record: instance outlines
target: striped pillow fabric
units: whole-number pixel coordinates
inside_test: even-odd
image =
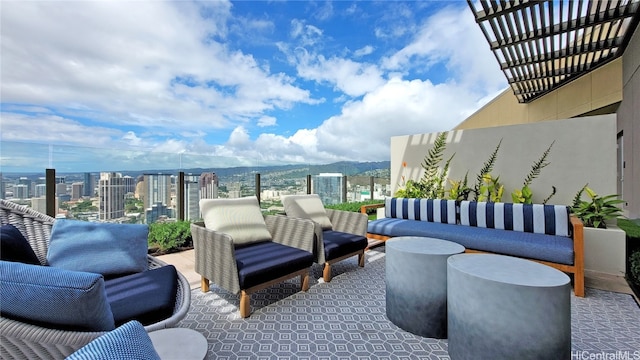
[[[385,201],[385,217],[405,219],[452,224],[456,224],[456,200],[433,199],[413,198],[387,198]]]
[[[557,205],[528,204],[497,203],[466,201],[460,202],[460,221],[462,225],[509,230],[570,237],[569,228],[569,211],[567,206]]]

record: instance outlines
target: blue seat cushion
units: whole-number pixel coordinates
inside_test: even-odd
[[[467,248],[501,254],[541,260],[570,265],[574,264],[573,240],[569,237],[496,229],[483,228],[461,225],[456,225],[389,218],[384,218],[369,222],[368,232],[394,237],[401,236],[417,236],[432,237],[455,242]]]
[[[55,329],[79,331],[107,331],[115,329],[114,320],[106,295],[103,276],[95,273],[72,271],[46,266],[27,264],[16,262],[0,261],[0,313],[5,317],[32,324]]]
[[[138,321],[131,321],[93,340],[67,357],[66,360],[121,360],[130,359],[159,360],[160,358],[153,345],[152,341],[143,326]]]
[[[35,253],[27,240],[17,228],[10,224],[0,226],[0,258],[1,260],[18,262],[35,265],[39,265],[41,264]]]
[[[308,268],[312,265],[314,258],[312,253],[296,248],[270,241],[266,241],[235,248],[236,262],[239,275],[240,289],[246,289],[273,280],[286,275],[303,269]]]
[[[325,254],[325,258],[327,261],[365,249],[368,244],[368,241],[366,237],[359,235],[336,231],[330,230],[325,230],[323,233],[323,239]]]
[[[110,304],[116,326],[120,325],[131,320],[137,320],[145,326],[168,318],[172,315],[175,307],[178,277],[174,266],[170,265],[148,270],[143,272],[107,280],[105,284],[107,299]]]

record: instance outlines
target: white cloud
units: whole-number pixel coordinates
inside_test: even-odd
[[[258,119],[257,124],[258,127],[264,127],[275,126],[277,122],[277,120],[275,117],[269,116],[263,116]]]
[[[368,55],[373,53],[375,49],[373,46],[369,45],[368,45],[354,51],[354,56],[356,57],[360,57]]]
[[[227,37],[226,23],[230,18],[231,3],[223,1],[197,3],[156,1],[148,2],[77,2],[70,6],[66,3],[38,1],[12,2],[2,4],[2,103],[24,103],[37,104],[67,115],[89,117],[98,122],[169,129],[178,127],[187,130],[214,129],[232,126],[234,121],[244,121],[245,117],[259,115],[265,110],[290,107],[294,102],[313,103],[309,92],[294,85],[294,79],[278,74],[268,74],[252,56],[233,49],[215,40]],[[270,91],[258,91],[257,85]]]

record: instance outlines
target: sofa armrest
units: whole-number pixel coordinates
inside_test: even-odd
[[[330,209],[326,209],[326,212],[331,222],[333,230],[358,235],[366,236],[368,220],[368,216],[365,214],[354,212]]]
[[[378,204],[374,204],[362,205],[361,208],[360,212],[363,214],[367,215],[369,209],[375,209],[385,207],[385,203],[380,203]]]
[[[299,218],[295,218],[278,215],[267,215],[265,218],[265,222],[274,242],[293,247],[312,253],[313,253],[314,241],[314,228],[315,224],[312,220]]]
[[[239,280],[234,247],[232,239],[228,234],[205,228],[204,223],[192,223],[190,227],[194,246],[195,260],[195,271],[202,276],[208,279],[217,285],[235,294],[240,292]]]
[[[573,214],[570,217],[570,221],[572,228],[572,234],[574,249],[574,265],[575,269],[574,276],[574,292],[576,296],[583,297],[584,295],[584,241],[583,222]]]

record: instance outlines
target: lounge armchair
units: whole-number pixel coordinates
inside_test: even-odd
[[[5,359],[62,359],[104,334],[109,330],[80,330],[67,326],[59,328],[41,324],[27,322],[4,316],[0,318],[0,358]],[[90,272],[72,271],[48,266],[48,256],[53,225],[59,220],[6,200],[0,200],[0,225],[12,224],[27,241],[37,258],[31,264],[15,262],[15,260],[1,261],[3,269],[22,271],[26,274],[32,271],[45,273],[50,270],[58,274],[70,274],[84,280],[92,276]],[[145,325],[144,329],[148,332],[174,326],[185,317],[190,305],[190,286],[185,277],[177,271],[175,298],[175,304],[169,317]],[[105,287],[111,286],[121,294],[125,294],[126,290],[139,294],[144,293],[143,287],[118,283],[123,277],[105,281],[99,273],[95,283],[102,286],[91,288],[98,296]],[[153,274],[176,271],[171,266],[153,257],[143,254],[146,259],[146,270],[154,270]],[[64,318],[65,314],[43,308],[27,309],[38,315],[51,315]],[[114,317],[117,312],[124,316],[129,309],[121,303],[119,309],[113,308]],[[151,271],[128,275],[138,281]],[[4,284],[1,297],[8,297],[8,289],[11,285]],[[44,277],[40,279],[34,278],[34,282],[41,281],[52,282],[57,279]],[[7,311],[6,304],[3,304],[2,312]],[[110,298],[113,304],[121,302]],[[104,285],[112,280],[116,281],[110,285]],[[67,314],[72,317],[78,314]],[[4,248],[6,237],[2,243]]]
[[[332,278],[332,264],[353,256],[358,256],[358,263],[360,267],[364,267],[364,252],[369,243],[366,237],[368,218],[365,214],[324,208],[321,200],[317,194],[293,195],[283,196],[282,200],[287,217],[302,218],[314,220],[316,238],[314,250],[315,262],[323,265],[323,278],[325,282],[330,282]]]
[[[291,219],[281,216],[263,216],[257,198],[255,196],[236,199],[204,199],[199,202],[204,223],[191,223],[191,229],[195,253],[195,271],[202,276],[201,287],[202,292],[208,292],[210,281],[229,292],[240,295],[240,314],[243,319],[250,315],[250,294],[299,275],[302,290],[307,291],[309,287],[309,273],[313,260],[314,225],[312,221],[301,219]]]

